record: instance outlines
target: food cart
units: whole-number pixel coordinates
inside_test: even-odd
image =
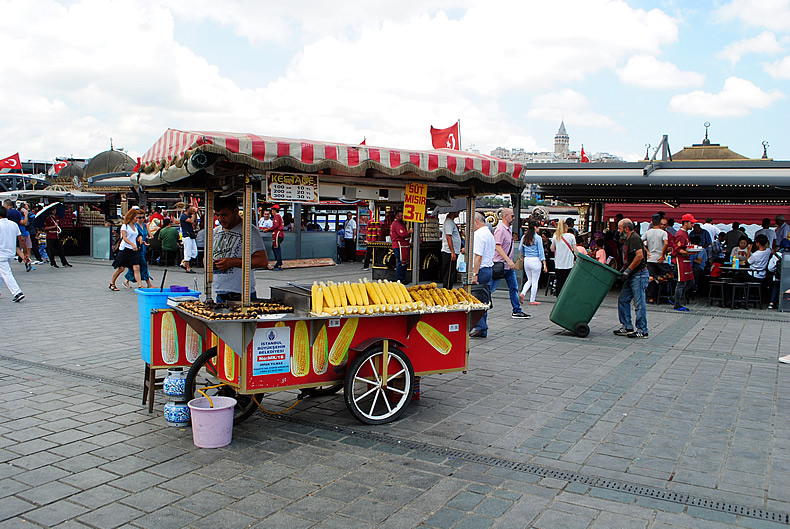
[[[299,389],[308,394],[328,394],[343,388],[347,408],[359,421],[373,425],[398,419],[412,399],[416,376],[468,370],[469,330],[488,309],[462,288],[447,292],[434,284],[405,286],[397,282],[367,281],[272,287],[270,300],[251,302],[248,288],[251,274],[250,237],[257,234],[252,224],[253,190],[277,189],[273,200],[289,199],[307,203],[342,196],[347,186],[403,192],[407,187],[423,194],[405,198],[404,219],[421,221],[426,203],[446,204],[456,197],[467,197],[467,218],[474,216],[474,196],[478,194],[518,192],[523,186],[520,165],[490,157],[448,150],[415,151],[275,138],[244,134],[176,131],[171,129],[142,157],[140,171],[132,176],[134,186],[204,193],[206,210],[212,212],[215,194],[242,194],[243,227],[241,303],[212,304],[213,265],[212,252],[206,252],[204,301],[171,302],[172,319],[152,310],[151,345],[156,357],[193,359],[185,384],[190,398],[204,387],[221,385],[212,392],[236,398],[235,421],[239,422],[254,412],[266,392]],[[473,252],[473,233],[467,228],[467,251]],[[213,248],[213,232],[206,230],[205,246]],[[419,238],[415,239],[412,257],[419,260]],[[189,333],[175,320],[184,320],[190,329]],[[266,186],[275,178],[278,186]]]

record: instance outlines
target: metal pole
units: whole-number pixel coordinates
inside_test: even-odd
[[[419,283],[420,263],[420,224],[413,221],[412,225],[415,231],[412,237],[412,242],[413,249],[412,256],[412,284],[416,285]]]
[[[471,188],[471,195],[467,199],[467,219],[465,231],[466,241],[465,248],[467,267],[466,281],[467,285],[467,292],[471,292],[471,284],[473,275],[474,257],[474,230],[475,204],[474,187]]]
[[[301,247],[302,239],[301,221],[302,213],[302,205],[299,203],[293,203],[294,209],[294,228],[296,248],[296,259],[301,259],[302,255],[302,245]]]
[[[213,210],[214,192],[207,186],[205,193],[204,201],[205,205],[204,224],[205,235],[204,240],[204,288],[207,302],[212,299],[213,273]]]
[[[250,221],[251,217],[252,188],[249,169],[245,175],[245,185],[243,201],[243,215],[242,219],[243,227],[242,258],[242,290],[241,294],[242,304],[242,313],[246,314],[247,309],[250,305],[251,260],[250,250],[251,248],[251,225]]]

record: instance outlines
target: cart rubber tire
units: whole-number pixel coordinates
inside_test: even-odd
[[[575,334],[579,337],[584,338],[588,336],[590,332],[590,329],[587,323],[577,323],[574,330]]]
[[[383,387],[380,375],[380,363],[383,353],[382,344],[376,344],[357,356],[349,367],[344,386],[344,397],[347,407],[353,416],[361,422],[367,424],[384,424],[398,419],[404,412],[411,401],[414,384],[414,371],[411,363],[406,354],[393,347],[389,348],[388,379],[388,387]]]
[[[315,397],[330,396],[335,394],[345,387],[343,383],[338,383],[333,385],[310,388],[304,389],[304,394],[309,397]]]
[[[194,362],[188,371],[185,383],[186,395],[189,400],[202,397],[197,388],[201,388],[222,382],[216,375],[210,360],[217,356],[217,346],[203,352]],[[262,395],[247,395],[239,394],[231,386],[222,386],[208,391],[209,396],[225,396],[235,398],[237,403],[234,409],[234,424],[239,424],[252,415],[258,408]]]

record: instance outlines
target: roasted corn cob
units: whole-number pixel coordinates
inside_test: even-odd
[[[291,360],[291,374],[296,377],[302,377],[308,374],[310,363],[310,352],[309,335],[305,321],[300,320],[296,322],[294,331]]]

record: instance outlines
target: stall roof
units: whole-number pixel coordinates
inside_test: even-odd
[[[726,160],[722,161],[649,161],[626,163],[540,164],[526,164],[524,177],[526,182],[537,184],[544,196],[571,203],[602,202],[667,202],[671,204],[684,203],[737,203],[789,204],[790,198],[790,161],[756,160]]]
[[[445,149],[425,151],[396,149],[363,145],[355,145],[261,136],[244,133],[185,131],[170,129],[142,156],[140,171],[132,176],[132,184],[147,187],[177,184],[204,168],[210,174],[227,174],[247,168],[258,172],[281,170],[315,173],[320,171],[328,175],[369,177],[373,186],[376,178],[388,178],[401,181],[413,179],[425,182],[446,182],[469,185],[474,183],[476,193],[485,192],[507,193],[516,192],[524,187],[521,164],[483,155]],[[209,155],[208,160],[194,155],[201,152]]]
[[[13,200],[32,200],[45,198],[55,200],[67,202],[102,202],[107,199],[104,195],[73,190],[71,191],[65,191],[46,189],[41,190],[19,190],[0,193],[0,200],[10,199]]]

